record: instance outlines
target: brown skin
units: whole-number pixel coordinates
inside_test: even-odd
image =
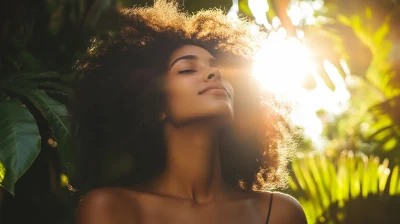
[[[141,185],[130,188],[104,188],[93,190],[86,195],[80,204],[78,211],[78,224],[105,224],[116,223],[120,224],[181,223],[201,224],[205,223],[216,224],[226,223],[233,224],[265,224],[267,218],[270,198],[271,193],[244,192],[235,187],[225,183],[221,173],[217,138],[221,129],[233,121],[233,90],[230,84],[224,81],[212,55],[204,49],[193,45],[186,45],[172,52],[169,62],[169,69],[165,77],[165,89],[167,97],[167,107],[160,119],[166,120],[164,125],[167,153],[167,166],[165,171],[155,179]],[[269,224],[297,223],[302,224],[306,223],[305,215],[298,202],[290,196],[275,192]],[[219,86],[227,91],[213,90],[203,92],[209,86]],[[191,58],[178,59],[187,55]]]

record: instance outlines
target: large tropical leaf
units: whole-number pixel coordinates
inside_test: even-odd
[[[60,75],[55,72],[51,72],[39,73],[33,72],[31,73],[21,74],[7,86],[7,90],[16,94],[27,98],[40,112],[48,122],[52,131],[53,131],[52,136],[42,136],[45,138],[55,138],[57,144],[50,144],[54,146],[58,145],[59,152],[66,168],[72,168],[72,157],[70,153],[70,140],[68,126],[68,113],[65,105],[48,95],[46,91],[50,92],[56,96],[62,96],[62,98],[67,98],[73,91],[65,85],[56,82],[46,81],[49,79],[60,79]]]
[[[374,153],[385,156],[391,156],[395,163],[400,163],[400,119],[398,115],[400,108],[400,95],[397,96],[389,99],[380,103],[369,108],[369,112],[372,114],[374,119],[372,124],[362,137],[363,137],[365,142],[370,144],[374,142]]]
[[[40,151],[40,135],[36,121],[28,109],[18,100],[12,100],[0,101],[0,185],[12,194],[14,194],[14,186],[16,182],[26,171],[36,158]]]
[[[68,115],[67,110],[65,105],[59,102],[46,94],[46,92],[42,90],[35,90],[26,95],[26,96],[48,121],[51,129],[52,129],[54,137],[57,143],[57,147],[59,151],[61,158],[67,170],[72,172],[72,157],[70,145],[70,134],[68,126]]]
[[[388,166],[388,160],[386,159],[380,162],[378,157],[370,157],[359,155],[355,155],[351,152],[345,152],[335,161],[323,155],[317,155],[305,156],[292,163],[293,175],[289,181],[292,193],[299,201],[302,205],[305,211],[307,218],[310,223],[317,223],[320,219],[327,220],[335,219],[338,217],[324,217],[331,205],[337,203],[341,208],[350,200],[358,198],[366,198],[370,195],[377,195],[383,198],[395,195],[400,195],[399,165],[395,166],[392,171]],[[333,223],[328,221],[322,223]]]

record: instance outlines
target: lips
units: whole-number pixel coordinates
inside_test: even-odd
[[[210,90],[216,89],[225,91],[228,95],[229,95],[226,89],[223,85],[217,84],[212,84],[214,85],[210,85],[205,88],[199,92],[199,95],[203,94]]]

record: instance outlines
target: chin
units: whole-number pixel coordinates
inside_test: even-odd
[[[225,125],[232,124],[233,122],[234,117],[233,108],[229,105],[227,106],[222,106],[214,108],[213,109],[209,114],[209,117],[214,118],[216,123],[221,125]]]
[[[189,108],[188,107],[184,114],[183,111],[178,111],[182,113],[171,113],[177,115],[172,117],[172,121],[177,124],[189,124],[195,122],[209,122],[216,126],[225,126],[233,123],[234,116],[232,104],[228,103],[224,103],[218,102],[220,103],[216,103],[203,105],[193,103],[193,107]]]

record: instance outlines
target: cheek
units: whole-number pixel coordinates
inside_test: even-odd
[[[179,119],[186,114],[190,113],[192,107],[193,109],[193,104],[196,99],[196,90],[194,81],[190,79],[186,78],[182,78],[178,79],[173,79],[169,80],[166,86],[166,99],[167,113],[171,119]]]

